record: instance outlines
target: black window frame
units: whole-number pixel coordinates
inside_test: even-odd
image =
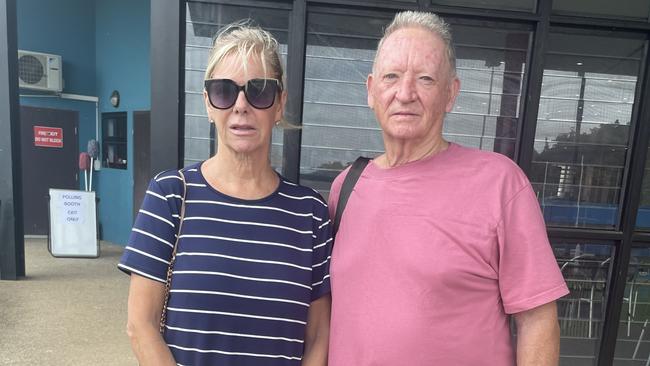
[[[630,133],[629,158],[625,170],[622,190],[620,226],[616,230],[546,227],[550,238],[561,240],[606,240],[614,242],[614,256],[608,282],[607,308],[602,337],[596,357],[598,366],[612,365],[626,277],[621,275],[628,269],[632,245],[650,246],[650,231],[636,228],[636,220],[650,134],[650,124],[640,121],[650,121],[650,75],[648,61],[648,41],[650,37],[650,22],[582,15],[556,14],[552,12],[552,0],[538,0],[536,10],[530,13],[525,12],[451,6],[434,6],[427,0],[419,0],[413,3],[385,0],[376,1],[356,0],[289,0],[269,1],[247,0],[203,0],[203,2],[260,7],[285,8],[291,12],[290,19],[289,49],[294,56],[286,62],[292,67],[292,72],[302,66],[302,72],[288,82],[293,89],[287,105],[287,112],[302,116],[302,107],[305,47],[305,21],[307,14],[314,11],[347,14],[372,15],[389,15],[400,10],[418,10],[433,11],[444,17],[462,18],[473,21],[511,22],[525,24],[533,28],[533,33],[522,100],[524,120],[518,133],[516,161],[525,172],[529,172],[532,158],[532,145],[535,135],[544,62],[543,58],[551,29],[557,27],[566,27],[578,32],[583,29],[617,32],[634,32],[646,36],[643,65],[639,76]],[[162,11],[167,5],[152,1],[152,120],[157,110],[163,111],[162,103],[172,104],[176,112],[169,118],[176,118],[178,152],[174,160],[179,163],[183,161],[182,95],[184,86],[183,74],[165,86],[177,83],[176,90],[158,91],[154,98],[154,89],[160,87],[157,78],[177,75],[178,71],[171,69],[183,64],[184,54],[185,1],[180,2],[179,8],[171,11]],[[283,175],[296,180],[299,175],[300,143],[300,130],[285,133],[285,144],[291,142],[293,146],[284,150]],[[178,49],[161,53],[176,59],[173,63],[160,60],[161,51],[155,52],[156,47],[161,47],[161,40],[179,39]],[[170,13],[178,21],[179,27],[169,27]],[[165,22],[161,22],[158,18],[166,15]],[[157,168],[152,163],[152,170]],[[168,123],[164,126],[174,126]]]

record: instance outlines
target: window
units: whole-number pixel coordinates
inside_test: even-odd
[[[308,27],[305,88],[300,176],[301,183],[312,186],[326,195],[335,176],[360,155],[373,157],[384,152],[382,136],[374,115],[367,105],[366,79],[371,70],[377,44],[385,26],[390,22],[390,14],[385,18],[373,18],[311,14],[308,18]],[[505,29],[494,26],[488,33],[481,28],[470,25],[454,24],[451,18],[452,30],[456,43],[457,70],[461,83],[461,91],[454,110],[446,116],[443,133],[446,139],[463,145],[501,153],[513,159],[517,133],[521,118],[520,103],[530,37],[529,31],[518,28]]]
[[[637,80],[644,44],[642,39],[551,33],[550,44],[546,57],[535,139],[531,179],[538,196],[547,223],[565,226],[615,228],[618,224],[620,196],[629,143],[630,123],[634,103]]]
[[[643,179],[641,197],[637,215],[637,219],[636,224],[637,228],[646,230],[650,229],[650,147],[647,152],[646,159],[646,166],[645,166]]]
[[[614,365],[626,365],[636,362],[644,366],[650,359],[650,329],[647,324],[650,319],[650,248],[638,247],[632,249],[622,306],[615,352]]]
[[[554,13],[570,15],[583,15],[614,18],[632,18],[647,21],[650,16],[650,3],[646,0],[620,0],[616,1],[606,0],[554,0],[552,7]]]
[[[126,112],[114,112],[112,113],[102,113],[102,166],[108,168],[127,169],[127,116]]]
[[[532,12],[536,3],[536,0],[431,0],[431,4],[438,5],[461,6],[478,8],[497,9]]]
[[[601,336],[604,317],[607,291],[606,285],[613,252],[613,246],[599,243],[554,241],[552,245],[559,266],[571,293],[557,300],[558,315],[561,335],[560,358],[560,365],[568,366],[593,364]]]
[[[307,25],[307,41],[305,67],[305,77],[300,178],[300,183],[313,187],[326,195],[332,180],[341,170],[352,162],[360,155],[373,157],[383,152],[383,143],[381,133],[373,115],[367,105],[366,79],[371,70],[376,47],[384,26],[388,25],[389,19],[346,16],[332,16],[324,14],[309,14]]]
[[[528,31],[503,29],[493,26],[488,33],[482,28],[464,25],[452,25],[452,32],[455,40],[457,59],[457,70],[461,83],[461,89],[453,111],[446,116],[443,133],[446,139],[467,146],[501,153],[514,159],[517,132],[522,119],[520,106],[530,35]]]
[[[260,26],[273,34],[280,44],[281,61],[285,66],[286,62],[288,30],[288,11],[284,10],[268,9],[207,3],[188,2],[186,9],[185,80],[185,158],[184,165],[189,165],[209,158],[215,151],[218,141],[214,141],[215,133],[208,120],[202,93],[204,76],[213,39],[218,30],[229,23],[242,19],[251,18]],[[281,170],[282,162],[282,145],[283,131],[277,128],[273,130],[271,153],[271,164],[277,171]],[[287,71],[285,67],[285,76]]]

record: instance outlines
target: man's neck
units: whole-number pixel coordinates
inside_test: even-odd
[[[449,143],[441,137],[429,143],[415,146],[412,143],[408,142],[397,144],[386,145],[386,152],[378,157],[374,159],[374,163],[381,168],[385,169],[399,166],[408,163],[421,160],[437,154],[447,149],[449,145]]]

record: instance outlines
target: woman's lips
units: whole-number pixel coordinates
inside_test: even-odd
[[[228,128],[233,134],[241,136],[250,135],[255,134],[256,130],[253,126],[249,125],[242,125],[238,124],[236,125],[232,125]]]

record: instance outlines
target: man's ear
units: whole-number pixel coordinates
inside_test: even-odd
[[[371,110],[372,109],[374,108],[374,97],[372,91],[372,85],[374,81],[373,78],[373,74],[369,74],[367,78],[366,84],[367,88],[367,103]]]
[[[445,110],[448,113],[452,111],[455,103],[455,101],[459,93],[460,87],[460,81],[458,77],[454,76],[452,80],[449,83],[449,90],[448,99]]]

